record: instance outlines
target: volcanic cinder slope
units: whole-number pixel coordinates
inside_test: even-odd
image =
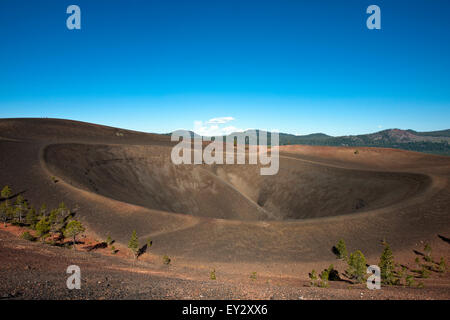
[[[450,158],[392,149],[362,148],[355,154],[355,148],[336,147],[286,146],[280,148],[280,170],[276,176],[260,176],[259,165],[172,165],[170,155],[173,144],[168,136],[143,133],[73,121],[52,119],[1,119],[0,124],[0,182],[23,194],[30,202],[38,204],[44,202],[55,207],[61,200],[78,209],[77,215],[87,226],[90,233],[100,238],[110,235],[120,243],[126,244],[133,229],[143,238],[152,238],[154,254],[167,254],[178,262],[188,265],[219,266],[236,272],[291,273],[305,265],[324,264],[335,260],[331,248],[342,237],[350,250],[360,249],[370,258],[375,259],[381,252],[380,240],[388,240],[398,257],[407,256],[427,240],[444,255],[449,256],[448,244],[439,239],[437,235],[450,236]],[[55,184],[50,177],[55,177],[59,181]]]

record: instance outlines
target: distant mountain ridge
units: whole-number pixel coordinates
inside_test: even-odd
[[[374,147],[395,148],[434,154],[446,155],[450,155],[450,129],[437,131],[425,132],[418,132],[410,129],[406,130],[398,129],[389,129],[369,134],[341,136],[336,137],[327,135],[323,133],[316,133],[305,135],[296,135],[285,133],[279,133],[279,145],[295,145],[297,144],[323,146],[340,146],[363,147]],[[248,131],[236,132],[229,135],[236,136],[247,135]],[[258,138],[260,133],[266,131],[256,130]],[[268,137],[268,143],[270,143],[270,134]],[[190,136],[195,136],[192,131]],[[199,136],[195,134],[196,137],[201,137]]]
[[[390,129],[369,134],[344,136],[334,137],[323,134],[318,134],[298,136],[285,134],[280,134],[280,145],[299,144],[329,146],[342,146],[365,147],[374,147],[395,148],[421,152],[445,155],[450,155],[450,129],[431,132],[419,132],[412,130]]]

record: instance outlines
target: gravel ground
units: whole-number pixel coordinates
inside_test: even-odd
[[[442,277],[434,276],[430,279],[426,279],[425,288],[385,287],[381,290],[371,291],[360,285],[350,285],[344,282],[332,283],[327,289],[309,287],[307,282],[278,282],[274,279],[259,279],[255,281],[237,281],[228,275],[219,280],[198,280],[195,271],[144,262],[134,262],[133,260],[105,255],[95,252],[76,251],[23,240],[10,233],[0,230],[0,255],[1,259],[0,272],[0,299],[155,299],[288,299],[292,300],[329,299],[450,299],[450,290],[448,273]],[[69,276],[66,272],[66,267],[73,264],[79,265],[81,272],[81,289],[68,290],[65,282]]]

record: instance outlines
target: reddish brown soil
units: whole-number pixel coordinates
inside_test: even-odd
[[[425,284],[425,288],[413,288],[401,286],[386,286],[379,290],[369,290],[363,285],[353,285],[343,282],[330,282],[329,288],[310,287],[308,282],[299,277],[257,275],[256,281],[245,276],[216,271],[217,280],[209,280],[209,269],[183,267],[176,264],[168,266],[154,256],[142,257],[136,262],[131,257],[114,256],[103,250],[87,252],[81,245],[77,251],[23,240],[13,234],[23,230],[12,227],[6,232],[3,227],[0,231],[0,254],[2,258],[0,290],[0,299],[295,299],[311,300],[323,299],[448,299],[450,280],[449,275],[433,274],[431,278],[420,280]],[[82,281],[80,290],[68,290],[65,283],[69,275],[65,273],[67,266],[77,264],[81,270]]]

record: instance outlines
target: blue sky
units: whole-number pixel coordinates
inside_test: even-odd
[[[193,129],[196,120],[209,130],[211,118],[228,117],[235,119],[219,126],[237,129],[258,128],[298,134],[321,132],[334,135],[367,133],[389,128],[415,129],[421,131],[445,129],[450,128],[450,2],[446,0],[405,1],[349,0],[344,1],[254,0],[177,1],[64,0],[42,1],[0,0],[0,117],[46,117],[67,118],[149,132],[167,132],[181,128]],[[67,30],[66,25],[66,9],[71,3],[81,7],[81,30]],[[367,30],[365,9],[373,3],[381,8],[381,30]]]

